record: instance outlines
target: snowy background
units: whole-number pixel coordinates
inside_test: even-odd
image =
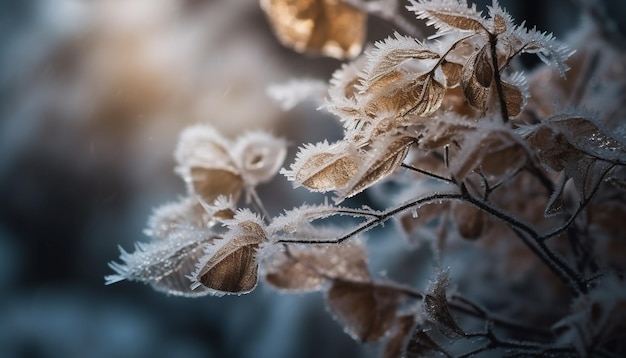
[[[249,296],[189,299],[168,297],[142,285],[125,282],[104,287],[104,276],[111,273],[107,263],[118,258],[118,244],[129,250],[134,242],[143,238],[142,229],[153,207],[184,194],[184,184],[173,174],[173,151],[181,128],[205,120],[232,136],[246,129],[265,128],[288,138],[292,145],[290,161],[298,143],[339,137],[338,126],[331,118],[306,104],[285,114],[265,96],[265,89],[270,83],[284,82],[293,76],[325,79],[341,64],[336,60],[304,57],[281,47],[273,36],[256,0],[118,1],[36,0],[0,3],[0,265],[0,357],[310,357],[377,356],[379,347],[356,344],[326,312],[320,294],[282,296],[263,284]],[[510,1],[500,1],[518,20],[554,32],[560,38],[578,22],[571,1]],[[281,176],[259,190],[270,212],[275,213],[309,199],[301,189],[294,192]],[[380,20],[371,18],[369,40],[379,40],[392,30]]]

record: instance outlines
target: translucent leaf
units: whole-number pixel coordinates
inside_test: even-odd
[[[334,0],[261,0],[261,7],[265,12],[276,35],[282,44],[299,52],[314,53],[320,53],[324,55],[341,59],[354,57],[360,53],[365,36],[366,14],[346,3]]]
[[[296,161],[291,165],[290,170],[282,170],[281,173],[287,176],[288,180],[297,182],[296,184],[304,186],[313,191],[327,191],[336,190],[346,185],[357,172],[359,165],[359,157],[355,149],[345,142],[338,142],[332,145],[326,142],[322,142],[315,145],[306,145],[301,149],[297,155]]]
[[[612,165],[611,163],[596,160],[592,158],[586,157],[579,160],[571,160],[566,163],[565,168],[565,174],[569,177],[571,177],[581,200],[588,198],[591,194],[594,188],[599,184],[603,177],[602,174],[606,172]]]
[[[265,132],[250,132],[238,137],[232,149],[232,154],[247,186],[255,186],[260,183],[267,182],[277,173],[283,162],[287,152],[285,140],[273,136]]]
[[[388,358],[392,358],[403,357],[406,350],[411,333],[414,329],[416,324],[415,315],[404,315],[397,317],[395,330],[387,342],[385,348],[383,357]]]
[[[458,202],[460,203],[455,203],[452,211],[453,217],[458,229],[459,233],[463,238],[470,239],[476,239],[480,237],[483,232],[485,221],[483,213],[480,209],[472,205]]]
[[[365,343],[375,341],[383,337],[391,327],[395,318],[396,310],[399,304],[400,296],[396,290],[377,286],[373,283],[334,280],[327,294],[327,304],[334,317],[343,325],[345,330],[354,338]]]
[[[377,138],[377,142],[373,144],[373,149],[368,150],[366,154],[370,157],[363,163],[348,183],[344,190],[337,190],[339,194],[346,197],[354,196],[389,175],[401,164],[415,140],[411,137],[392,137],[388,136]]]
[[[525,97],[520,89],[516,86],[502,81],[501,83],[502,87],[503,95],[507,110],[507,112],[510,117],[514,117],[520,114],[522,110],[525,103]]]
[[[411,5],[406,8],[409,10],[414,11],[419,19],[428,19],[427,24],[443,30],[454,29],[469,31],[480,31],[486,29],[481,13],[477,11],[474,4],[470,8],[465,0],[441,0],[437,1],[427,0],[410,0]]]
[[[450,313],[446,295],[446,290],[449,280],[448,271],[441,271],[438,273],[437,280],[431,286],[427,294],[425,294],[422,306],[428,320],[436,324],[443,333],[451,338],[464,336],[464,332],[458,325]]]
[[[348,244],[325,246],[311,246],[304,248],[289,247],[288,252],[275,255],[266,266],[266,281],[278,289],[293,291],[312,291],[320,289],[327,279],[331,278],[355,281],[369,281],[370,277],[367,265],[367,256],[364,248],[360,245],[352,243]]]

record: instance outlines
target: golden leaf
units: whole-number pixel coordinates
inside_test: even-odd
[[[337,0],[261,0],[261,6],[267,16],[275,34],[284,46],[292,48],[301,53],[316,53],[340,59],[354,57],[360,53],[364,42],[366,27],[366,14],[350,5]]]
[[[507,30],[507,20],[502,14],[498,13],[493,17],[493,31],[495,35],[499,35]]]
[[[460,81],[461,72],[463,68],[463,65],[456,63],[447,61],[443,61],[441,65],[441,69],[446,79],[446,87],[450,88],[458,86]]]
[[[375,341],[383,337],[391,327],[394,321],[396,311],[401,297],[397,291],[387,288],[377,286],[373,283],[335,280],[328,291],[327,300],[329,308],[336,318],[353,337],[363,342],[370,342]]]
[[[429,10],[428,13],[434,18],[450,26],[461,30],[472,31],[480,31],[484,28],[481,22],[475,18],[452,12],[441,11],[433,10]]]
[[[411,114],[418,116],[427,116],[438,110],[442,103],[445,92],[445,87],[440,83],[428,75],[423,75],[415,79],[407,79],[403,81],[397,81],[384,88],[376,88],[377,90],[372,96],[364,108],[364,112],[370,117],[374,118],[381,115],[386,115],[390,114],[400,116]]]
[[[243,187],[243,180],[241,176],[234,172],[224,169],[197,167],[190,168],[190,180],[192,185],[193,191],[201,197],[206,203],[212,204],[218,196],[223,195],[227,197],[231,197],[236,202],[239,197]]]

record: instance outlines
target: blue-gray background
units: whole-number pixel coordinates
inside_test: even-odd
[[[164,296],[145,286],[126,282],[104,287],[104,276],[111,273],[106,263],[118,257],[118,244],[130,250],[134,241],[143,239],[142,228],[153,207],[184,194],[184,185],[173,173],[172,154],[179,130],[198,121],[210,121],[231,135],[245,129],[263,127],[290,138],[293,144],[340,135],[334,122],[308,105],[283,115],[263,94],[266,84],[288,80],[291,76],[327,78],[339,61],[302,57],[278,46],[256,1],[207,1],[195,0],[155,2],[147,1],[4,1],[0,4],[0,254],[0,357],[311,357],[377,356],[378,346],[362,346],[350,339],[325,311],[321,294],[282,295],[263,285],[250,295],[235,297],[187,299]],[[568,0],[522,1],[500,1],[517,18],[562,37],[579,21],[574,7]],[[293,195],[282,177],[276,183],[260,188],[270,210],[275,213],[306,198],[302,192]],[[390,29],[374,18],[369,37],[375,41]],[[608,2],[613,8],[623,7],[618,0]]]

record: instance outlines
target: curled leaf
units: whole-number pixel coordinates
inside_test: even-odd
[[[265,132],[250,132],[238,137],[232,150],[232,154],[243,177],[247,185],[255,186],[260,183],[268,181],[277,173],[283,162],[286,155],[286,144],[284,140],[275,137]]]
[[[360,53],[365,36],[365,30],[366,14],[352,6],[338,0],[261,0],[261,6],[268,18],[274,32],[283,45],[294,49],[298,52],[311,53],[316,53],[340,59],[354,57]]]
[[[464,94],[469,104],[475,108],[482,111],[486,110],[487,106],[490,86],[493,78],[493,69],[489,60],[488,50],[486,45],[481,50],[472,55],[468,60],[461,72],[460,83]]]
[[[397,291],[389,288],[378,286],[374,283],[368,282],[354,282],[339,280],[334,280],[328,292],[327,299],[328,307],[335,317],[354,338],[364,342],[371,342],[382,338],[392,326],[401,296]]]

